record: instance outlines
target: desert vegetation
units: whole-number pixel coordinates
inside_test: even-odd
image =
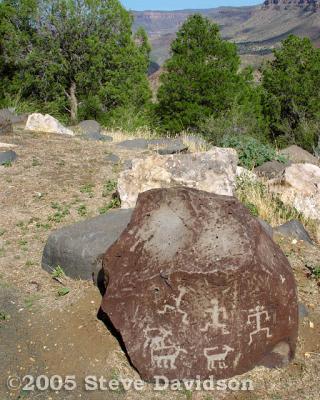
[[[118,0],[98,1],[72,1],[20,0],[15,2],[4,0],[0,2],[0,35],[1,39],[0,58],[0,107],[14,107],[18,112],[46,112],[73,126],[82,119],[96,119],[106,127],[133,133],[142,131],[157,135],[173,136],[186,131],[201,135],[210,143],[221,146],[229,145],[245,152],[261,152],[258,163],[252,160],[245,165],[253,168],[261,163],[277,157],[273,149],[295,143],[311,152],[316,152],[318,146],[320,95],[318,90],[320,79],[320,50],[314,47],[310,39],[291,36],[282,42],[282,47],[274,52],[274,57],[261,67],[259,80],[255,79],[252,67],[241,68],[240,58],[236,45],[221,38],[218,26],[200,14],[192,15],[183,23],[171,45],[170,57],[165,63],[156,95],[152,97],[147,75],[150,62],[150,45],[145,31],[141,27],[133,33],[133,16],[122,7]]]
[[[227,137],[251,136],[262,142],[272,142],[280,147],[289,143],[297,143],[312,151],[317,144],[319,94],[317,88],[320,77],[319,66],[320,51],[314,48],[309,40],[291,36],[283,42],[282,49],[275,52],[274,59],[263,67],[261,83],[253,80],[252,69],[240,70],[240,59],[235,45],[221,39],[218,26],[200,15],[190,16],[182,26],[171,46],[171,55],[165,66],[156,102],[152,105],[147,76],[150,48],[146,34],[142,28],[132,35],[132,18],[117,0],[92,2],[40,1],[21,0],[17,2],[1,1],[1,102],[3,106],[13,106],[22,111],[44,111],[75,124],[79,119],[92,118],[100,120],[103,124],[132,131],[146,126],[150,131],[168,134],[175,134],[189,129],[202,134],[210,141],[220,145]]]

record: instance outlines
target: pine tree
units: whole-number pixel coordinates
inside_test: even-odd
[[[162,129],[171,132],[177,132],[190,128],[197,128],[207,117],[220,115],[231,108],[243,82],[242,77],[238,74],[240,59],[235,45],[221,39],[218,26],[202,16],[197,14],[188,18],[177,33],[177,37],[171,45],[171,56],[165,65],[165,71],[161,77],[161,85],[158,92],[158,103],[157,112],[160,118]]]
[[[320,129],[320,49],[315,48],[309,38],[300,38],[292,35],[282,42],[282,47],[274,52],[274,59],[265,65],[263,69],[262,84],[265,90],[264,103],[264,111],[269,123],[272,135],[279,145],[286,145],[289,143],[296,143],[301,145],[311,151],[316,146]]]

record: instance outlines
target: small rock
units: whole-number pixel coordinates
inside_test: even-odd
[[[24,130],[35,131],[33,132],[54,133],[64,135],[73,136],[75,132],[63,126],[58,120],[51,116],[47,114],[43,115],[39,113],[35,113],[30,115],[29,116]]]
[[[5,165],[5,164],[13,162],[17,157],[17,155],[14,151],[10,150],[9,151],[1,152],[0,153],[0,165]]]
[[[287,166],[291,164],[292,163],[283,163],[273,160],[275,161],[270,161],[266,162],[260,166],[255,168],[254,171],[257,176],[262,177],[269,179],[272,179],[282,174]]]
[[[110,136],[101,134],[102,133],[94,132],[89,132],[82,135],[82,137],[86,140],[95,141],[99,141],[112,142],[113,140],[114,139]]]
[[[127,149],[148,149],[148,144],[149,144],[148,140],[141,138],[136,138],[138,139],[133,139],[124,141],[117,144],[117,146]]]
[[[101,126],[97,121],[93,120],[84,120],[78,124],[76,128],[79,132],[79,133],[86,134],[93,134],[100,133],[101,131]]]
[[[155,150],[158,154],[162,155],[166,155],[180,153],[185,152],[188,150],[188,146],[181,141],[183,140],[177,139],[155,139],[149,141],[149,148]]]
[[[307,151],[296,145],[292,145],[280,151],[279,153],[283,155],[290,161],[294,163],[307,163],[317,165],[319,165],[319,160]]]
[[[300,221],[296,220],[292,220],[290,221],[289,221],[284,224],[274,228],[274,233],[283,236],[288,237],[307,242],[312,245],[314,244],[310,236]],[[294,244],[298,243],[296,242],[297,243],[292,243]]]
[[[307,308],[303,303],[299,303],[298,307],[299,309],[299,317],[302,319],[306,317],[308,317],[309,313]]]
[[[106,161],[111,163],[114,164],[118,164],[120,162],[120,158],[117,155],[113,154],[108,154],[106,157]]]
[[[75,279],[94,280],[97,284],[99,272],[101,269],[101,260],[104,253],[118,238],[129,222],[132,214],[132,210],[115,210],[103,215],[68,226],[62,228],[51,233],[44,248],[42,260],[42,268],[49,272],[58,266],[62,268],[67,276]]]

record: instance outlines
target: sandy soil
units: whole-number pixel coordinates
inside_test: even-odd
[[[41,255],[46,240],[51,230],[99,214],[99,209],[107,204],[111,198],[110,193],[103,197],[104,186],[107,181],[116,179],[121,167],[106,161],[106,156],[111,153],[117,154],[122,161],[145,155],[146,151],[127,151],[119,149],[115,144],[83,141],[81,139],[17,132],[0,138],[2,142],[15,144],[18,158],[11,166],[0,169],[0,377],[0,400],[15,399],[116,399],[134,400],[173,399],[210,400],[216,399],[253,400],[257,399],[282,400],[320,399],[320,297],[318,281],[310,276],[308,267],[320,266],[320,248],[284,240],[279,242],[290,261],[299,287],[299,300],[309,309],[309,315],[300,321],[299,343],[296,358],[288,367],[280,370],[268,370],[260,367],[236,379],[250,378],[255,390],[248,392],[165,391],[156,392],[152,385],[146,384],[141,392],[132,390],[101,391],[87,392],[84,386],[84,377],[88,375],[102,376],[109,380],[123,378],[139,378],[128,362],[116,339],[97,316],[101,299],[99,291],[91,282],[75,281],[63,277],[62,285],[41,269]],[[25,375],[74,376],[78,387],[72,391],[25,391],[19,387],[10,391],[6,384],[8,377],[24,377]],[[70,292],[64,296],[59,296],[58,290],[66,286]]]

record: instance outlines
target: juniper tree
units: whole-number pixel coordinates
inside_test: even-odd
[[[20,93],[21,97],[41,102],[59,112],[68,111],[75,122],[79,111],[82,117],[92,117],[122,107],[130,106],[143,107],[150,98],[150,92],[147,76],[147,70],[149,62],[149,53],[136,44],[132,34],[132,16],[123,8],[118,0],[3,0],[0,4],[1,26],[0,32],[1,44],[1,78],[6,83],[2,85],[2,95]]]

